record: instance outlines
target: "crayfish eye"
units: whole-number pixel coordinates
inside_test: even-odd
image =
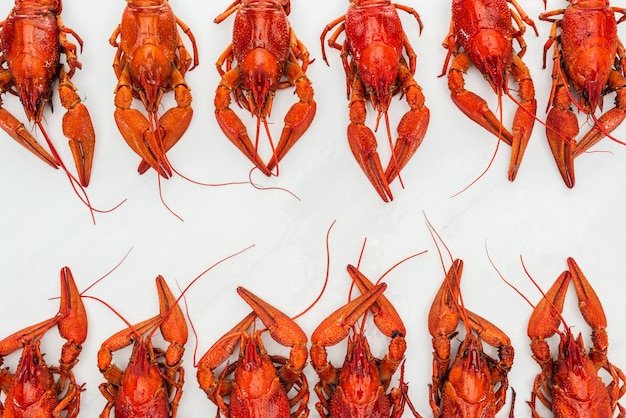
[[[39,361],[37,357],[34,357],[33,360],[33,364],[38,365],[39,363]]]

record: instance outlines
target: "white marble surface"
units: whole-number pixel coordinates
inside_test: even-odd
[[[404,263],[385,278],[389,286],[386,292],[408,327],[406,373],[413,401],[422,414],[429,416],[428,389],[431,373],[431,342],[426,326],[428,309],[445,273],[425,224],[425,213],[455,256],[466,261],[462,288],[466,305],[498,325],[509,335],[518,353],[509,380],[518,393],[517,411],[525,417],[532,381],[539,368],[531,358],[525,326],[532,308],[501,281],[487,258],[486,248],[502,273],[535,303],[541,297],[522,270],[520,255],[536,281],[546,290],[566,267],[566,257],[574,256],[603,301],[609,322],[610,358],[618,366],[626,367],[626,311],[621,307],[626,291],[619,262],[626,247],[624,236],[625,147],[606,140],[576,161],[577,186],[571,191],[563,185],[545,139],[545,129],[537,122],[516,182],[506,180],[510,149],[502,144],[489,171],[470,189],[452,198],[486,168],[496,147],[496,140],[464,116],[451,102],[445,78],[438,78],[447,52],[440,46],[449,26],[449,2],[408,2],[420,13],[425,27],[421,37],[411,16],[401,13],[407,33],[418,55],[417,82],[422,85],[432,119],[423,144],[403,173],[405,189],[393,183],[394,202],[386,205],[377,196],[351,156],[345,136],[348,114],[343,71],[337,50],[328,50],[330,67],[322,62],[319,37],[324,25],[345,12],[348,1],[323,1],[323,7],[297,0],[292,3],[291,23],[315,60],[308,73],[314,85],[319,110],[311,128],[282,162],[280,177],[268,179],[255,172],[254,181],[262,186],[288,189],[301,199],[279,190],[260,191],[249,186],[201,187],[176,176],[160,183],[163,199],[184,221],[174,218],[160,201],[156,173],[136,174],[138,159],[125,144],[113,120],[113,92],[116,82],[111,65],[115,51],[107,41],[120,19],[125,2],[96,3],[65,0],[64,22],[84,38],[83,69],[73,78],[92,115],[98,140],[89,197],[96,208],[108,209],[126,198],[126,203],[111,213],[97,214],[95,227],[86,208],[78,201],[62,172],[54,172],[1,134],[3,205],[0,223],[3,239],[0,268],[3,293],[1,337],[55,314],[59,269],[69,265],[81,290],[112,268],[132,248],[124,263],[88,293],[106,300],[134,323],[158,312],[154,278],[161,273],[175,289],[176,282],[182,287],[211,264],[252,244],[256,247],[212,270],[188,291],[189,313],[198,331],[197,358],[249,311],[234,289],[244,286],[292,316],[309,305],[321,289],[326,269],[325,235],[333,219],[337,221],[330,235],[330,280],[322,300],[299,322],[309,335],[320,321],[348,298],[349,279],[345,265],[357,263],[363,240],[368,239],[360,267],[373,281],[403,257],[428,249],[428,253]],[[228,2],[171,0],[174,11],[194,31],[200,53],[200,66],[186,76],[193,93],[194,118],[189,130],[168,156],[176,169],[194,180],[216,183],[247,180],[250,164],[225,138],[213,117],[213,97],[219,78],[213,63],[230,41],[233,18],[215,26],[212,19],[226,8]],[[86,383],[81,416],[97,416],[105,403],[97,388],[103,380],[96,367],[96,354],[101,342],[124,324],[98,302],[85,300],[90,320],[89,336],[75,370],[78,380]],[[536,83],[539,119],[544,119],[550,84],[550,70],[542,70],[542,49],[551,25],[537,19],[544,2],[531,0],[522,5],[537,24],[539,37],[527,31],[528,52],[524,58]],[[195,338],[191,335],[185,356],[187,380],[179,411],[181,418],[215,414],[215,408],[198,388],[193,367]],[[60,130],[62,107],[55,101],[55,112],[44,114],[49,133],[66,160],[71,160]],[[284,113],[296,99],[288,90],[278,92],[270,126],[277,137]],[[587,337],[590,331],[577,312],[573,287],[567,299],[566,317],[573,330]],[[474,68],[468,75],[468,86],[496,105],[498,100]],[[43,341],[49,363],[58,358],[60,343],[54,331]],[[386,343],[369,323],[374,355],[383,356]],[[408,107],[396,99],[389,114],[394,126]],[[23,113],[16,98],[5,94],[4,105],[23,120]],[[505,123],[510,125],[515,105],[505,97],[502,104]],[[383,159],[390,156],[383,129],[377,134]],[[252,133],[254,121],[237,109]],[[615,132],[615,137],[626,140],[626,125]],[[548,3],[548,9],[565,7],[565,1]],[[130,355],[127,349],[116,359],[123,364]],[[339,346],[331,355],[337,360],[343,358]],[[8,14],[9,4],[2,5],[0,15]],[[15,354],[4,361],[14,368]],[[606,98],[605,110],[612,106],[613,97]],[[316,378],[308,369],[311,387]],[[162,110],[173,104],[168,97]]]

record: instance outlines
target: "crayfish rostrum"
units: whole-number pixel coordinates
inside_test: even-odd
[[[570,418],[588,416],[609,418],[615,416],[615,410],[619,408],[619,416],[626,416],[626,409],[618,403],[620,399],[626,392],[626,377],[620,369],[610,363],[607,356],[608,346],[607,321],[604,311],[597,295],[575,261],[571,258],[567,259],[568,269],[561,274],[533,311],[528,324],[528,333],[534,358],[541,368],[541,372],[535,377],[530,405],[533,417],[539,416],[536,406],[537,399],[551,411],[556,418]],[[576,338],[562,316],[564,301],[570,282],[574,283],[579,309],[585,322],[591,327],[593,347],[587,352],[581,334]],[[555,335],[559,334],[558,356],[553,358],[547,339]],[[605,384],[597,372],[604,369],[610,377],[610,383]],[[562,321],[566,330],[558,330]]]
[[[543,13],[538,17],[542,20],[552,22],[550,37],[544,47],[544,69],[546,65],[546,53],[553,44],[552,86],[548,106],[549,111],[546,121],[546,133],[549,144],[561,175],[568,188],[575,185],[574,159],[581,155],[606,136],[611,137],[610,133],[622,123],[626,117],[626,50],[618,37],[617,24],[626,19],[626,12],[623,8],[611,7],[608,0],[571,0],[567,8]],[[572,110],[572,104],[593,121],[593,125],[577,143],[579,126],[576,116]],[[597,109],[602,110],[603,97],[611,92],[615,92],[615,106],[598,117],[594,116]],[[622,14],[621,18],[616,21],[615,13]],[[575,99],[571,90],[575,90],[579,99]]]
[[[403,372],[404,354],[406,350],[406,329],[397,312],[383,293],[387,286],[385,282],[375,285],[354,266],[348,265],[348,272],[362,294],[338,309],[326,318],[316,329],[312,335],[311,362],[320,379],[315,388],[319,401],[315,406],[320,416],[328,418],[345,417],[401,417],[408,398],[408,386],[401,375],[399,388],[389,389],[393,375],[400,366]],[[390,341],[387,355],[381,360],[373,356],[363,329],[357,330],[354,324],[368,312],[371,312],[377,327]],[[348,347],[343,366],[338,369],[328,360],[326,348],[340,343],[348,337]]]
[[[83,304],[70,270],[65,266],[61,271],[61,296],[60,309],[54,317],[23,329],[0,341],[0,366],[3,362],[3,358],[21,349],[22,355],[15,372],[11,373],[7,367],[0,369],[0,390],[5,395],[4,404],[0,403],[0,416],[5,418],[14,417],[34,417],[47,418],[60,417],[63,411],[66,418],[76,418],[80,409],[80,395],[83,386],[76,381],[72,369],[76,363],[87,335],[87,318]],[[54,327],[58,329],[60,334],[66,341],[62,348],[59,366],[48,366],[40,349],[41,340],[48,331]]]
[[[0,23],[0,95],[8,92],[19,97],[21,101],[28,120],[38,126],[46,140],[49,151],[39,144],[26,127],[9,111],[0,106],[0,127],[19,143],[49,165],[55,168],[60,167],[64,169],[73,185],[84,188],[89,185],[95,145],[95,135],[91,119],[87,109],[82,102],[71,79],[77,69],[82,67],[76,56],[76,45],[67,39],[68,34],[73,36],[82,48],[82,40],[73,30],[65,26],[61,18],[62,4],[61,0],[16,0],[15,5],[6,20]],[[48,136],[42,124],[43,114],[46,105],[51,105],[54,84],[57,80],[61,104],[66,110],[62,124],[63,133],[68,139],[78,176],[78,180],[67,169]],[[80,196],[87,204],[86,196]],[[65,62],[60,61],[64,54]]]
[[[508,336],[494,325],[485,319],[465,308],[461,300],[460,283],[464,263],[458,259],[453,261],[434,300],[429,313],[428,322],[429,331],[433,338],[433,375],[430,390],[430,402],[434,417],[440,418],[457,417],[494,417],[505,406],[508,387],[508,374],[514,361],[514,350]],[[451,359],[451,341],[456,336],[459,322],[463,322],[466,333],[458,348],[455,359]],[[498,359],[490,357],[484,350],[483,343],[498,349]],[[512,401],[510,416],[514,415]]]
[[[103,342],[98,354],[98,366],[106,381],[100,385],[100,390],[107,403],[99,417],[108,418],[113,410],[115,418],[175,418],[180,400],[183,393],[184,373],[182,359],[188,335],[186,320],[181,309],[162,276],[158,276],[156,280],[160,309],[160,314],[121,330]],[[113,353],[132,345],[132,353],[127,366],[123,370],[113,362]],[[153,346],[152,337],[158,328],[164,339],[169,344],[166,350]]]
[[[416,54],[403,28],[397,9],[413,14],[422,30],[422,23],[418,14],[414,9],[386,0],[351,0],[347,13],[326,25],[321,37],[323,59],[327,62],[324,44],[327,33],[339,25],[328,41],[329,46],[341,51],[341,57],[345,71],[350,111],[350,121],[347,132],[348,141],[352,152],[359,165],[381,198],[386,202],[393,199],[389,184],[397,177],[422,143],[428,126],[430,114],[421,88],[414,79],[416,68]],[[377,141],[371,129],[365,125],[366,117],[366,104],[368,100],[378,113],[377,122],[384,116],[389,142],[393,149],[390,161],[384,171],[377,150]],[[392,96],[402,94],[410,108],[401,119],[398,126],[398,136],[393,146],[388,116]],[[345,32],[344,44],[337,43],[338,37]]]
[[[304,45],[296,36],[287,18],[290,11],[290,0],[236,0],[214,20],[218,24],[235,12],[232,42],[221,55],[216,64],[221,79],[215,94],[215,113],[219,126],[231,142],[265,175],[278,174],[278,163],[309,128],[316,112],[316,104],[313,98],[314,92],[310,81],[305,74],[309,63],[309,53]],[[284,126],[278,143],[274,146],[267,123],[277,89],[294,88],[299,101],[291,106],[284,118]],[[230,107],[232,96],[239,105],[247,110],[257,119],[256,140],[253,144],[242,121]],[[272,152],[272,156],[267,165],[259,154],[258,143],[261,122],[267,132]]]
[[[285,314],[242,287],[238,287],[237,292],[254,310],[222,337],[206,352],[199,362],[197,372],[197,378],[201,388],[206,392],[207,396],[218,408],[218,415],[233,418],[255,417],[272,418],[306,418],[308,414],[309,387],[303,369],[308,357],[307,336],[297,323]],[[291,349],[288,359],[282,356],[268,354],[262,341],[262,334],[268,330],[271,337],[280,344]],[[215,370],[224,364],[234,352],[239,347],[238,359],[232,363],[227,363],[222,372],[216,375]],[[267,328],[253,332],[249,331],[258,318]]]

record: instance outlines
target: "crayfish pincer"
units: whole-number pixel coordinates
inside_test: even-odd
[[[28,120],[38,126],[46,140],[49,151],[42,146],[16,117],[4,108],[0,107],[0,127],[19,143],[53,168],[64,168],[72,184],[80,188],[89,186],[95,143],[95,135],[90,116],[87,109],[81,101],[71,80],[76,70],[82,67],[76,56],[76,45],[68,41],[67,34],[72,35],[82,48],[82,40],[72,29],[65,27],[61,18],[62,4],[61,0],[16,0],[15,5],[6,20],[0,23],[0,95],[8,92],[19,97],[21,101]],[[63,118],[62,127],[64,135],[68,138],[77,172],[78,180],[68,171],[45,131],[42,123],[44,107],[51,104],[54,84],[57,80],[61,105],[67,110]],[[63,54],[65,58],[65,63],[60,62]]]

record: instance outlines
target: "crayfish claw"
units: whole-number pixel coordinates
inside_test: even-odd
[[[18,120],[15,116],[5,109],[0,107],[0,128],[1,128],[18,143],[30,151],[44,162],[55,169],[59,168],[59,164],[57,159],[49,153],[46,149],[41,146],[25,127],[23,123]]]
[[[379,330],[385,335],[392,338],[398,336],[406,336],[406,329],[399,315],[394,307],[388,299],[382,293],[374,302],[369,309],[373,314],[374,322]],[[368,292],[375,286],[372,282],[354,266],[348,265],[347,269],[349,274],[363,295]]]
[[[377,300],[387,287],[386,283],[380,283],[372,288],[367,292],[338,309],[329,316],[316,328],[311,337],[313,345],[330,346],[334,345],[338,343],[348,336],[350,329],[356,322]]]
[[[557,331],[562,319],[560,315],[563,311],[564,301],[571,278],[570,271],[564,271],[559,277],[541,300],[536,306],[529,320],[528,329],[528,336],[533,340],[544,339],[553,336]]]
[[[460,282],[463,270],[463,261],[456,258],[448,271],[444,280],[430,308],[428,320],[429,333],[434,337],[446,337],[454,333],[460,320],[460,316],[457,306],[460,290]]]
[[[254,312],[268,329],[273,339],[282,345],[288,347],[305,346],[307,341],[307,337],[302,328],[298,325],[288,316],[268,303],[264,301],[243,287],[238,287],[237,292],[252,308]]]
[[[185,318],[176,298],[173,295],[164,278],[160,274],[156,279],[156,283],[158,294],[160,309],[160,316],[164,318],[160,328],[164,339],[170,343],[174,343],[182,347],[186,344],[188,337],[188,330]]]
[[[376,151],[377,145],[376,139],[371,129],[364,125],[360,124],[350,123],[348,127],[348,141],[353,154],[357,162],[381,198],[386,202],[393,200],[393,196],[383,169],[382,165],[378,152]]]
[[[579,308],[582,315],[588,325],[594,329],[606,328],[607,324],[606,316],[599,298],[574,259],[570,257],[567,261],[568,266],[575,288],[579,303]]]
[[[58,329],[61,336],[68,341],[64,346],[62,355],[61,364],[72,364],[77,358],[80,351],[80,347],[86,340],[88,328],[87,315],[79,292],[69,267],[64,267],[60,273],[61,286],[60,309],[60,315],[58,323]]]

